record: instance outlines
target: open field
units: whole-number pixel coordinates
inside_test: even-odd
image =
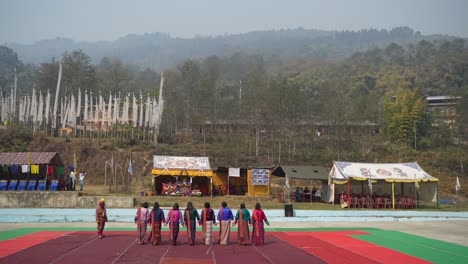
[[[438,222],[384,223],[277,223],[268,228],[266,234],[266,242],[264,246],[240,246],[236,244],[237,231],[232,229],[230,246],[222,246],[215,244],[207,246],[201,244],[201,233],[197,234],[196,246],[188,246],[184,228],[181,229],[177,246],[169,245],[167,227],[163,228],[163,242],[160,246],[136,245],[136,229],[133,223],[109,223],[104,233],[105,237],[101,240],[96,238],[94,223],[41,224],[0,224],[0,263],[110,263],[138,263],[142,262],[173,263],[289,263],[293,261],[308,263],[466,263],[468,259],[468,232],[466,228],[466,221],[450,221],[442,223]],[[214,233],[216,238],[217,229]]]

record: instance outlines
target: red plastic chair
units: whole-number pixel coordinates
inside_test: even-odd
[[[382,198],[378,197],[376,198],[375,199],[375,207],[378,208],[383,208],[383,202]]]

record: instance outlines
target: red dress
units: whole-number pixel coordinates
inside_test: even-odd
[[[264,226],[264,222],[268,221],[262,209],[255,209],[252,214],[253,227],[252,234],[252,244],[257,245],[264,245],[264,231],[265,233]]]

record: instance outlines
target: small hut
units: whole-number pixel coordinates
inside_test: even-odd
[[[58,188],[59,182],[62,182],[62,177],[64,174],[64,166],[62,160],[57,152],[8,152],[6,153],[0,153],[0,164],[1,168],[0,173],[0,189],[6,188],[6,190],[43,190],[48,189],[52,182],[56,183],[57,190]]]

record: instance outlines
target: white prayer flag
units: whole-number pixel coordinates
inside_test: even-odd
[[[46,101],[45,110],[45,116],[46,124],[50,123],[49,122],[50,106],[50,101],[51,95],[48,89],[47,91]]]
[[[133,127],[137,127],[138,123],[138,107],[136,97],[134,93],[131,95],[133,95],[132,112],[132,117]]]
[[[112,111],[113,107],[112,102],[113,102],[112,95],[111,93],[109,96],[109,101],[107,114],[107,118],[108,126],[109,126],[113,123],[112,116]]]
[[[132,161],[133,160],[129,159],[128,172],[131,176],[133,176]]]
[[[455,189],[456,187],[456,192],[458,192],[461,188],[461,187],[458,176],[457,177],[456,181],[456,185]]]
[[[57,84],[56,93],[54,100],[53,118],[52,123],[52,127],[55,128],[56,128],[56,119],[58,104],[58,100],[60,87],[62,72],[62,65],[60,61],[59,64],[59,71]]]

